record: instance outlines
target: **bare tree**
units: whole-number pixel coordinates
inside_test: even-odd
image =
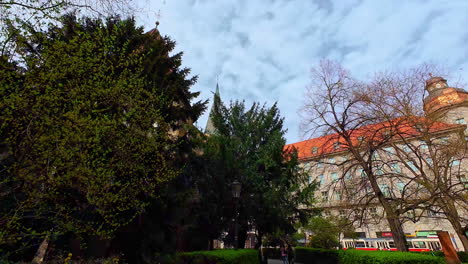
[[[409,214],[415,217],[426,217],[428,213],[431,218],[444,218],[448,220],[461,240],[466,251],[468,247],[468,240],[465,232],[468,221],[466,181],[466,166],[468,151],[464,135],[465,125],[461,124],[447,124],[442,116],[434,116],[424,105],[423,99],[425,90],[423,77],[429,77],[430,67],[420,67],[397,74],[379,74],[364,93],[374,95],[372,99],[366,102],[367,113],[383,117],[389,123],[397,117],[406,123],[406,127],[400,127],[390,130],[387,136],[392,140],[386,149],[385,159],[381,159],[379,166],[389,168],[383,175],[393,183],[392,187],[398,185],[397,190],[391,190],[400,197],[395,199],[398,203],[399,213],[420,212]],[[396,164],[400,165],[403,169],[396,171],[390,168]],[[414,221],[419,219],[410,219]]]
[[[400,217],[392,203],[384,194],[379,183],[374,162],[374,156],[377,150],[388,144],[388,140],[380,136],[385,127],[377,127],[373,125],[382,121],[379,116],[367,115],[362,112],[362,106],[369,99],[361,93],[364,85],[351,77],[349,73],[338,64],[330,61],[322,61],[319,66],[311,71],[312,86],[308,90],[303,111],[305,115],[304,125],[314,132],[320,132],[331,135],[321,147],[322,156],[329,152],[341,150],[348,153],[349,157],[340,165],[347,168],[343,175],[352,170],[363,169],[358,182],[354,181],[350,185],[346,185],[346,176],[342,176],[341,182],[350,189],[359,188],[359,190],[352,190],[354,194],[360,193],[370,201],[376,200],[385,212],[385,217],[393,234],[396,248],[401,251],[408,251],[406,240]]]
[[[378,221],[378,212],[369,212],[369,206],[377,204],[383,208],[382,218],[386,219],[392,232],[398,250],[407,250],[406,239],[401,225],[406,221],[417,221],[429,213],[432,217],[439,211],[438,217],[448,219],[466,248],[466,201],[466,192],[465,173],[461,165],[467,154],[466,143],[463,136],[465,125],[452,125],[441,122],[426,115],[423,109],[424,87],[424,80],[434,67],[426,65],[399,73],[378,73],[368,85],[355,81],[339,64],[329,61],[322,61],[318,68],[312,70],[312,85],[307,94],[304,109],[304,124],[308,132],[326,134],[314,160],[327,163],[325,157],[342,152],[340,161],[333,160],[333,165],[339,167],[341,172],[326,188],[341,195],[341,207],[351,209],[348,217],[362,224],[373,218]]]

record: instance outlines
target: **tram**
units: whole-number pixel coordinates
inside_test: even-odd
[[[358,250],[367,250],[372,251],[377,250],[396,251],[394,242],[392,238],[371,238],[349,239],[341,239],[341,242],[343,249],[354,248]],[[441,251],[441,246],[440,242],[438,238],[407,238],[409,250],[414,252],[419,251]]]

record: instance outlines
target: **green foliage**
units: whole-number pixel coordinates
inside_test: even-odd
[[[429,255],[441,257],[445,257],[443,251],[432,251],[428,252],[418,252],[416,253],[427,255]],[[468,262],[468,252],[460,251],[458,251],[457,254],[461,262]]]
[[[375,251],[348,250],[344,250],[339,252],[339,263],[342,264],[404,264],[441,264],[445,263],[444,259],[440,257],[430,256],[419,254],[404,252]]]
[[[304,229],[309,231],[313,233],[313,234],[308,245],[313,248],[334,249],[340,246],[339,240],[339,236],[340,230],[338,226],[333,223],[329,219],[321,217],[314,217],[310,219],[308,224],[304,226]]]
[[[338,263],[338,251],[336,250],[321,249],[302,247],[295,247],[295,254],[296,256],[295,261],[300,263],[313,264],[311,263],[329,264],[333,264]]]
[[[268,108],[255,103],[250,108],[246,108],[244,102],[234,102],[228,107],[224,106],[221,101],[217,99],[211,116],[216,132],[208,137],[204,150],[208,165],[206,170],[207,180],[200,185],[201,189],[200,193],[210,200],[213,210],[221,210],[224,219],[228,221],[234,218],[234,204],[232,200],[230,184],[235,180],[241,181],[242,185],[241,197],[238,202],[240,228],[247,231],[253,224],[260,234],[274,233],[278,230],[291,234],[294,230],[293,224],[297,221],[307,219],[309,212],[298,209],[300,205],[306,207],[312,203],[312,193],[314,186],[308,184],[306,175],[300,169],[296,153],[291,151],[284,152],[285,141],[284,137],[283,120],[276,105]]]
[[[16,35],[14,39],[19,56],[4,56],[0,58],[0,193],[0,226],[0,248],[21,249],[36,243],[49,232],[55,237],[68,234],[80,237],[96,235],[102,238],[111,238],[145,211],[149,205],[160,198],[161,190],[180,173],[181,156],[189,150],[186,132],[204,109],[204,102],[190,103],[199,94],[188,91],[196,79],[187,77],[190,71],[181,67],[181,54],[169,55],[174,47],[174,42],[156,32],[145,33],[132,19],[124,20],[110,18],[105,21],[88,19],[79,20],[72,16],[64,16],[61,26],[50,26],[46,31],[36,31],[30,26],[28,34]],[[172,136],[174,131],[178,132],[178,137]]]
[[[248,249],[241,249],[239,250],[223,250],[205,251],[201,251],[182,253],[178,254],[176,264],[259,264],[259,259],[258,250]]]

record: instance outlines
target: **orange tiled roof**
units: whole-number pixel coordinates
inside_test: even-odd
[[[397,140],[402,137],[408,138],[420,136],[422,131],[426,131],[430,133],[440,132],[456,128],[465,127],[465,125],[451,124],[440,122],[433,122],[421,117],[415,117],[410,120],[401,118],[397,118],[389,121],[363,126],[355,129],[347,131],[351,139],[352,145],[359,145],[364,140],[380,141],[386,137],[392,137]],[[300,160],[336,153],[347,151],[348,149],[347,145],[344,139],[336,134],[332,134],[286,145],[284,149],[290,151],[294,149],[298,151],[298,157]],[[317,151],[313,153],[313,148],[316,148]]]

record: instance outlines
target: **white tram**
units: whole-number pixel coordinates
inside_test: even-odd
[[[392,238],[370,238],[348,239],[341,239],[341,242],[343,249],[352,248],[359,250],[379,250],[396,251],[394,242]],[[407,238],[408,245],[409,247],[409,251],[441,251],[441,246],[440,242],[438,238]]]

